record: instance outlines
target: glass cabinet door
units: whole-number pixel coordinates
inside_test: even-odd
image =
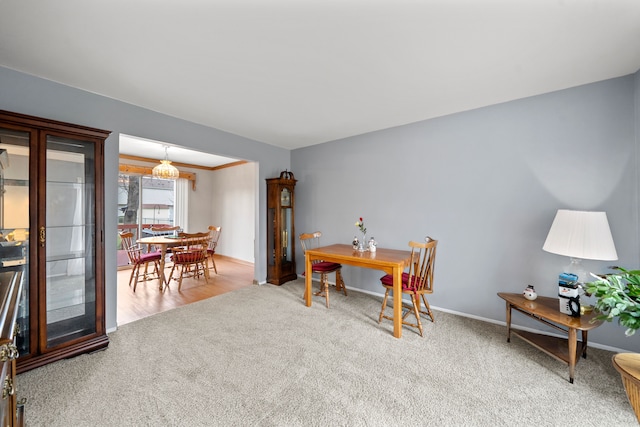
[[[18,374],[62,359],[108,347],[109,339],[106,333],[104,266],[104,143],[111,132],[89,127],[0,110],[0,274],[6,271],[20,271],[23,286],[18,311],[16,344],[20,353],[15,365]]]
[[[96,288],[95,243],[96,239],[94,150],[95,143],[47,135],[46,143],[46,227],[41,227],[40,241],[46,242],[46,289],[44,293],[46,300],[46,347],[49,348],[96,332]]]
[[[29,338],[29,296],[28,292],[30,251],[29,246],[30,224],[30,179],[29,175],[30,167],[30,132],[14,130],[0,127],[0,272],[13,271],[20,272],[23,285],[17,320],[20,332],[16,340],[16,344],[21,355],[30,353]]]

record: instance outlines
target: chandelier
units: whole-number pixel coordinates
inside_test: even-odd
[[[168,156],[167,151],[169,147],[165,146],[165,159],[160,161],[160,164],[154,167],[152,171],[152,176],[155,177],[165,179],[174,179],[174,180],[179,178],[179,170],[175,166],[171,165],[171,161],[168,160]]]

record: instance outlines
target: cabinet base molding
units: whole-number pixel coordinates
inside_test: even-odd
[[[94,352],[100,350],[106,349],[109,343],[109,338],[105,335],[90,340],[84,341],[75,346],[58,350],[55,352],[42,354],[32,358],[18,359],[17,362],[17,373],[19,374],[45,365],[59,360],[71,358],[81,354]]]

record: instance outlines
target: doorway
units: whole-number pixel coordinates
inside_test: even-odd
[[[256,185],[257,165],[250,162],[199,152],[163,142],[120,134],[120,171],[136,171],[127,175],[137,176],[141,197],[136,203],[137,214],[133,226],[140,237],[143,232],[142,225],[150,221],[156,223],[160,220],[183,227],[185,232],[206,231],[210,225],[222,226],[222,234],[215,254],[218,275],[212,269],[209,284],[199,279],[184,280],[180,293],[172,282],[167,290],[160,292],[157,280],[139,283],[134,294],[129,284],[131,272],[125,252],[119,252],[117,299],[117,324],[121,325],[150,315],[254,284],[254,250],[257,189]],[[181,174],[186,173],[191,177],[187,189],[187,197],[175,196],[172,201],[170,196],[158,199],[158,189],[154,182],[159,180],[150,176],[152,169],[166,154]],[[118,229],[125,227],[125,213],[133,204],[127,202],[127,198],[119,195]],[[171,194],[171,186],[162,184],[165,196]],[[181,208],[183,212],[180,225],[176,222]],[[180,200],[186,200],[181,207]],[[154,152],[159,155],[152,158]],[[150,193],[145,197],[147,189]]]

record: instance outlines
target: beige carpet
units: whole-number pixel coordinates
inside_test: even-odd
[[[516,338],[507,344],[504,327],[436,311],[436,323],[426,323],[424,338],[405,326],[403,339],[393,339],[391,322],[376,323],[381,299],[351,290],[348,297],[333,292],[330,310],[317,296],[311,309],[304,306],[302,280],[278,287],[270,285],[249,287],[125,325],[112,335],[109,349],[52,364],[18,376],[18,398],[27,397],[26,420],[28,426],[405,426],[428,425],[511,426],[620,426],[637,425],[618,374],[611,365],[611,352],[589,348],[589,359],[578,362],[575,384],[568,383],[568,367]]]

